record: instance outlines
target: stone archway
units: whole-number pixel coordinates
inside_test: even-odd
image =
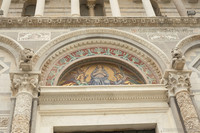
[[[43,46],[36,52],[36,56],[34,57],[34,61],[36,70],[42,69],[41,68],[41,66],[48,57],[55,52],[55,49],[59,49],[74,42],[91,38],[105,38],[117,40],[128,43],[139,48],[147,53],[157,61],[163,71],[167,68],[167,64],[170,62],[166,54],[156,46],[150,42],[141,37],[134,34],[116,29],[104,28],[89,28],[91,29],[81,30],[76,30],[60,36],[47,43]]]
[[[151,84],[157,84],[159,83],[162,76],[162,72],[157,62],[150,56],[143,51],[136,47],[130,46],[132,45],[117,40],[105,39],[88,39],[86,40],[78,41],[65,46],[55,52],[50,56],[48,58],[42,66],[41,68],[42,72],[42,81],[47,81],[47,82],[43,84],[49,86],[55,85],[57,84],[57,80],[63,72],[66,69],[74,65],[74,63],[80,62],[84,62],[85,60],[100,59],[98,58],[110,59],[119,61],[123,62],[124,65],[128,65],[140,72],[146,80],[146,83]]]

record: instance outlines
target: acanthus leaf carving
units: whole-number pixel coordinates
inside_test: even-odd
[[[13,93],[13,95],[17,95],[16,94],[21,92],[25,92],[29,93],[34,96],[37,96],[37,94],[40,90],[39,89],[39,74],[32,74],[23,73],[19,74],[14,74],[12,78],[11,77],[12,82],[11,89]]]

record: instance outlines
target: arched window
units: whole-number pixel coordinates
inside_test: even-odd
[[[153,8],[156,15],[157,16],[162,16],[161,12],[160,11],[159,5],[158,4],[155,0],[151,0],[151,3]]]
[[[35,13],[36,3],[35,1],[28,1],[24,3],[24,8],[23,9],[22,16],[34,16]]]

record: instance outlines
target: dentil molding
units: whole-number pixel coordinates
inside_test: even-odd
[[[41,17],[40,18],[34,17],[16,17],[10,18],[6,17],[2,17],[0,20],[0,28],[23,28],[34,27],[32,28],[38,27],[36,28],[43,27],[52,27],[56,28],[67,27],[84,27],[82,26],[89,27],[120,27],[118,26],[129,27],[139,26],[148,27],[165,27],[169,26],[176,27],[181,27],[185,26],[185,27],[189,26],[198,27],[200,26],[200,18],[198,17],[91,17]]]

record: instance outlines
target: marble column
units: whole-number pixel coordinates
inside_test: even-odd
[[[43,16],[44,12],[45,4],[45,0],[37,0],[35,12],[35,16],[38,17],[39,17]]]
[[[187,11],[182,1],[183,0],[173,0],[173,2],[177,9],[180,16],[187,16]]]
[[[145,10],[147,16],[150,17],[155,17],[156,16],[154,10],[150,1],[151,0],[142,0],[143,6]]]
[[[95,10],[94,9],[95,5],[95,1],[89,1],[88,0],[87,5],[89,9],[89,16],[95,16]]]
[[[176,71],[178,70],[170,70],[165,72],[166,86],[168,88],[170,96],[171,95],[175,95],[178,106],[180,110],[181,115],[184,123],[185,128],[187,132],[188,133],[199,133],[200,131],[200,122],[198,118],[197,112],[192,102],[189,91],[191,86],[190,83],[190,76],[191,72],[190,71],[182,70]]]
[[[80,15],[80,1],[78,0],[71,0],[71,16],[74,17],[79,17]]]
[[[21,72],[22,73],[17,73],[11,74],[12,88],[11,87],[13,95],[16,97],[16,101],[13,118],[12,124],[11,133],[29,133],[30,131],[31,114],[32,110],[32,101],[33,97],[37,97],[38,93],[38,86],[39,74],[28,74]]]
[[[1,9],[2,9],[4,14],[2,15],[5,17],[7,17],[9,9],[11,2],[11,0],[3,0],[1,7]]]
[[[119,6],[118,1],[119,0],[109,0],[111,8],[113,18],[114,17],[120,17],[121,15]]]

